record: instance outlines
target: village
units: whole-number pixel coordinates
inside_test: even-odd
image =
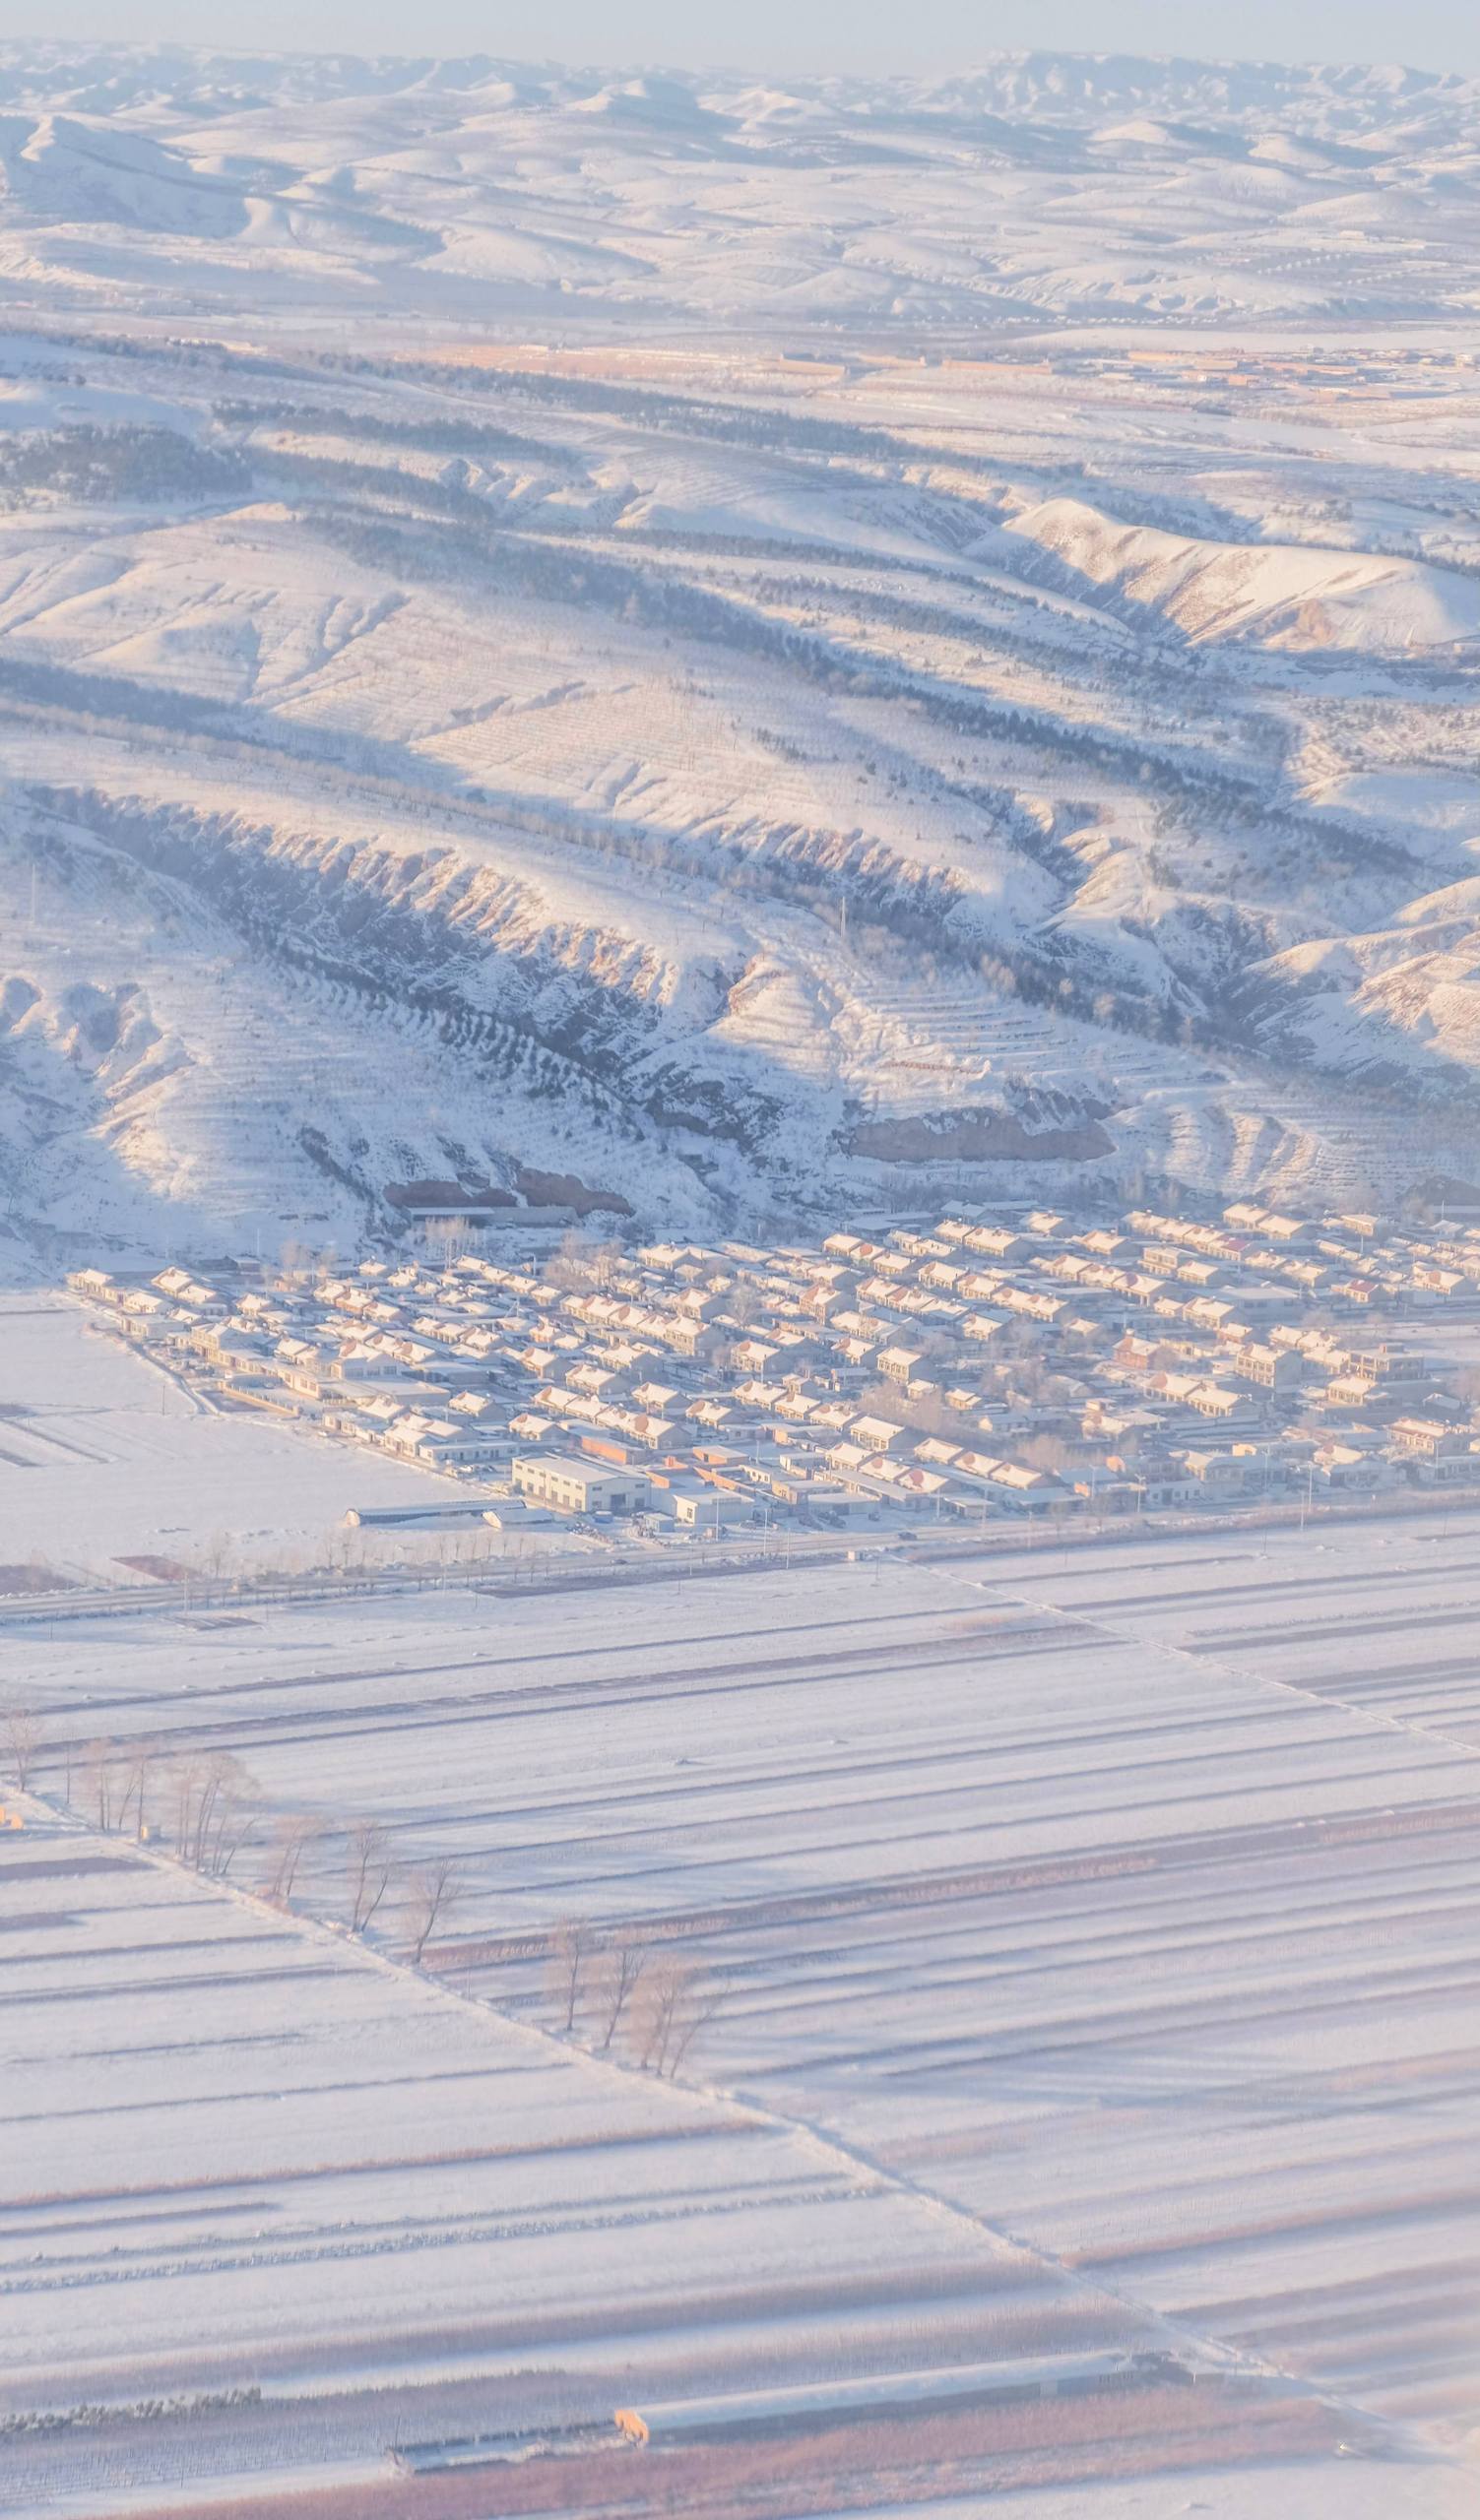
[[[567,1532],[674,1541],[786,1529],[887,1534],[934,1522],[1242,1510],[1480,1480],[1480,1224],[1401,1226],[1365,1213],[1303,1219],[1237,1202],[1212,1220],[1139,1209],[1100,1225],[1038,1208],[835,1231],[819,1244],[623,1245],[576,1228],[539,1250],[513,1228],[483,1233],[433,1220],[418,1256],[366,1258],[352,1268],[247,1263],[202,1275],[181,1264],[136,1280],[83,1267],[67,1283],[91,1315],[223,1410],[262,1413],[461,1482],[466,1498],[429,1490],[425,1507],[356,1509],[347,1479],[347,1523],[470,1524],[548,1542]]]

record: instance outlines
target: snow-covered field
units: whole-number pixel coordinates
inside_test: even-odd
[[[208,1573],[213,1554],[233,1573],[319,1564],[349,1506],[423,1505],[460,1493],[453,1480],[367,1455],[363,1461],[301,1427],[215,1409],[164,1369],[92,1327],[77,1306],[44,1291],[0,1291],[0,1565],[46,1569],[67,1583],[126,1583],[153,1569],[127,1567],[129,1558],[155,1559]]]
[[[1462,1646],[1480,1608],[1480,1548],[1462,1514],[1380,1526],[1140,1541],[611,1594],[284,1609],[206,1634],[169,1618],[58,1626],[24,1649],[44,1741],[35,1782],[84,1816],[19,1839],[5,1858],[38,1865],[16,1916],[24,2003],[7,2010],[5,2095],[16,2170],[8,2404],[211,2391],[250,2363],[268,2404],[195,2419],[202,2474],[376,2456],[388,2440],[606,2412],[638,2384],[652,2396],[1128,2341],[1224,2366],[1221,2455],[1154,2420],[1050,2473],[1047,2446],[954,2439],[933,2488],[1027,2481],[1065,2487],[1204,2461],[1228,2514],[1462,2511],[1476,2445],[1475,1925],[1480,1903],[1480,1703]],[[149,1808],[164,1831],[183,1766],[223,1753],[258,1826],[222,1889],[86,1825],[100,1737],[118,1786],[147,1743]],[[599,1957],[584,1962],[569,2038],[550,1955],[569,1921],[691,1970],[718,1996],[671,2085],[641,2071],[624,2028],[605,2049]],[[355,1826],[381,1830],[394,1874],[365,1945],[344,1939]],[[96,2477],[92,2436],[71,2430],[5,2450],[23,2484]],[[424,1868],[453,1858],[461,1886],[417,1974],[407,1966]],[[313,1824],[290,1917],[258,1901],[291,1823]],[[1347,2485],[1337,2439],[1397,2458],[1391,2502]],[[151,2479],[172,2436],[140,2430],[136,2449],[105,2433],[116,2475]],[[82,2123],[59,2109],[92,2059]]]

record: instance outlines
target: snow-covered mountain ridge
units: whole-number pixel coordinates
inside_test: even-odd
[[[931,82],[825,80],[0,46],[0,1203],[16,1235],[148,1248],[297,1233],[344,1242],[393,1223],[395,1182],[566,1171],[677,1228],[1138,1175],[1300,1199],[1473,1176],[1480,634],[1479,83],[1413,72],[1022,56]]]

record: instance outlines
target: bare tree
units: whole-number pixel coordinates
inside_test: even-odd
[[[395,1870],[385,1831],[375,1822],[362,1820],[353,1824],[349,1839],[348,1875],[352,1909],[351,1929],[356,1934],[364,1932],[382,1905]]]
[[[272,1859],[263,1884],[264,1896],[285,1908],[290,1904],[298,1870],[307,1853],[320,1836],[322,1824],[312,1813],[287,1815],[279,1821],[274,1832]]]
[[[563,1234],[557,1251],[547,1262],[542,1273],[546,1283],[565,1290],[580,1291],[592,1285],[593,1238],[576,1228],[570,1228]]]
[[[749,1281],[740,1280],[731,1290],[726,1298],[726,1309],[731,1319],[741,1332],[748,1331],[760,1317],[762,1306],[758,1290]]]
[[[625,2026],[625,2039],[633,2057],[643,2070],[655,2070],[662,2075],[681,1988],[680,1965],[671,1956],[663,1955],[647,1970],[631,2004]]]
[[[562,1236],[559,1248],[547,1262],[542,1273],[546,1283],[566,1290],[576,1291],[607,1286],[619,1268],[625,1255],[620,1240],[614,1238],[599,1239],[590,1228],[570,1228]]]
[[[677,2074],[694,2040],[714,2017],[724,1997],[723,1983],[691,1966],[686,1973],[686,1986],[675,2011],[667,2056],[668,2070],[671,2078]]]
[[[627,2042],[641,2069],[674,2077],[700,2028],[712,2016],[721,1992],[700,1969],[677,1954],[663,1956],[645,1975],[628,2015]]]
[[[25,1704],[14,1704],[5,1711],[4,1735],[5,1747],[17,1786],[22,1793],[29,1791],[29,1782],[41,1746],[42,1735],[40,1720],[33,1708]]]
[[[257,1825],[257,1814],[247,1793],[239,1788],[234,1780],[228,1780],[216,1798],[211,1830],[203,1851],[202,1868],[218,1878],[225,1878],[237,1854],[253,1841]]]
[[[463,1877],[455,1858],[445,1856],[419,1868],[412,1877],[409,1896],[409,1924],[412,1936],[411,1952],[415,1965],[420,1966],[424,1951],[438,1924],[444,1921],[464,1888]]]
[[[120,1829],[126,1826],[130,1802],[134,1803],[136,1839],[142,1840],[148,1827],[150,1784],[152,1773],[159,1756],[159,1744],[146,1737],[130,1745],[123,1759],[122,1788],[116,1810],[116,1824]]]
[[[637,1936],[628,1934],[609,1946],[601,1954],[595,1992],[598,2026],[602,2028],[601,2052],[609,2050],[643,1978],[648,1957],[645,1945]]]
[[[111,1740],[99,1737],[89,1743],[85,1761],[85,1794],[99,1829],[105,1831],[112,1825],[115,1746]]]
[[[204,1770],[204,1761],[198,1753],[185,1753],[173,1762],[171,1779],[174,1808],[173,1835],[176,1852],[185,1860],[189,1860],[189,1848],[194,1828],[196,1804]]]
[[[573,2028],[589,1967],[597,1952],[597,1940],[587,1921],[569,1918],[558,1925],[551,1942],[548,1982],[551,1997],[563,2010],[562,2029],[567,2035]]]
[[[179,1859],[204,1872],[223,1876],[255,1826],[253,1789],[239,1760],[227,1750],[218,1749],[182,1755],[173,1768],[174,1843]]]
[[[218,1806],[228,1784],[229,1772],[229,1754],[219,1752],[208,1755],[199,1765],[187,1838],[181,1852],[197,1868],[206,1869],[206,1856],[213,1837]]]

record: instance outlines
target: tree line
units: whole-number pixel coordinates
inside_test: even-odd
[[[37,1793],[44,1764],[57,1801],[104,1834],[123,1835],[166,1853],[181,1865],[222,1883],[233,1879],[289,1914],[308,1876],[315,1885],[313,1911],[361,1940],[393,1919],[392,1950],[404,1963],[420,1969],[468,1891],[467,1872],[457,1857],[444,1853],[411,1865],[400,1860],[386,1826],[367,1816],[347,1821],[307,1809],[271,1816],[239,1756],[222,1746],[170,1751],[154,1738],[51,1741],[37,1709],[14,1700],[0,1714],[0,1754],[21,1794]],[[635,1926],[607,1931],[585,1919],[561,1922],[549,1938],[546,1986],[554,2033],[664,2078],[675,2079],[723,1997],[723,1984],[690,1957],[653,1943]],[[256,1876],[243,1878],[252,1858]]]
[[[595,2054],[608,2054],[617,2046],[640,2069],[675,2079],[700,2033],[713,2018],[726,1992],[721,1981],[684,1954],[652,1944],[635,1925],[609,1932],[583,1919],[567,1919],[556,1929],[549,1943],[547,1989],[560,2034],[577,2039]]]

